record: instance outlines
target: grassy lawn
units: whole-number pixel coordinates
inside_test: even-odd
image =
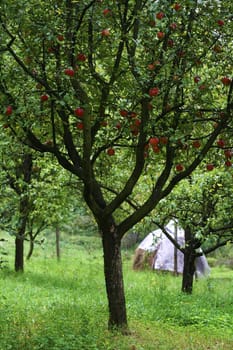
[[[149,270],[138,272],[132,271],[131,265],[133,252],[123,252],[124,266],[125,288],[129,323],[131,334],[124,336],[116,332],[107,332],[108,312],[103,273],[101,243],[98,238],[80,237],[62,243],[62,260],[58,263],[54,254],[55,248],[48,242],[44,248],[37,247],[31,261],[25,263],[25,274],[16,274],[13,270],[13,261],[9,256],[9,268],[0,270],[0,350],[136,350],[203,350],[233,350],[233,271],[226,268],[214,268],[209,279],[195,282],[193,295],[185,295],[180,292],[181,284],[181,277],[175,277],[164,274],[157,274]]]

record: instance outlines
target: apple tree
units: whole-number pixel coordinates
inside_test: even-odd
[[[89,0],[77,1],[73,0],[40,2],[33,0],[17,3],[12,0],[1,0],[0,78],[1,82],[2,125],[7,124],[17,137],[39,152],[48,152],[54,155],[60,165],[72,173],[82,182],[84,199],[92,212],[101,233],[104,253],[104,269],[109,309],[109,327],[127,327],[127,317],[123,281],[120,245],[123,235],[155,208],[159,202],[169,194],[179,182],[188,177],[202,161],[207,164],[209,151],[215,140],[232,128],[232,35],[231,20],[232,2],[186,0],[181,2],[144,0],[127,0],[111,1]],[[149,183],[143,197],[139,196],[140,186]],[[192,148],[192,143],[201,141],[201,146]],[[132,205],[135,199],[139,202],[137,206]],[[122,208],[126,214],[118,215]]]
[[[182,292],[192,293],[195,268],[195,259],[203,253],[206,255],[222,246],[233,242],[233,227],[232,202],[233,198],[232,185],[231,187],[233,171],[232,167],[226,168],[225,162],[222,158],[223,165],[219,164],[218,168],[214,169],[210,172],[202,173],[195,171],[190,178],[186,179],[182,182],[158,205],[157,210],[161,212],[163,217],[160,217],[160,222],[166,221],[171,218],[178,220],[178,224],[184,229],[185,235],[185,246],[181,246],[173,239],[162,225],[163,231],[174,244],[184,255],[184,266],[182,284]]]
[[[39,242],[38,237],[45,229],[53,229],[60,226],[72,218],[73,207],[76,202],[69,202],[69,196],[72,189],[69,173],[63,169],[59,169],[56,163],[52,160],[50,155],[41,155],[21,143],[17,141],[16,137],[12,136],[9,128],[5,128],[0,141],[1,171],[0,172],[1,188],[0,195],[2,204],[0,210],[0,228],[15,238],[15,271],[24,271],[24,245],[25,241],[29,241],[29,250],[27,256],[28,260],[33,252],[35,241]]]

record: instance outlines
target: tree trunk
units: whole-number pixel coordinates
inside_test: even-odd
[[[122,331],[127,331],[127,322],[126,305],[124,291],[123,274],[122,270],[121,247],[121,240],[117,237],[116,232],[104,232],[102,240],[103,244],[104,260],[104,268],[106,288],[108,300],[109,312],[109,329],[117,328],[121,328]]]
[[[18,224],[18,228],[15,241],[15,271],[19,271],[23,272],[24,268],[24,241],[26,229],[27,222],[30,211],[30,202],[29,197],[27,193],[28,189],[27,185],[29,184],[31,179],[32,163],[32,154],[26,154],[23,156],[22,163],[18,169],[19,175],[23,176],[23,181],[24,183],[22,187],[20,195],[19,212],[20,216]]]
[[[189,249],[188,253],[187,250],[184,254],[184,265],[183,272],[182,287],[182,291],[186,293],[191,294],[193,289],[193,282],[195,270],[195,256]]]
[[[20,271],[23,272],[24,268],[24,240],[22,236],[17,236],[15,240],[15,270],[16,272]]]
[[[29,246],[29,250],[26,258],[28,261],[31,257],[33,253],[34,249],[34,238],[31,234],[30,236]]]
[[[196,256],[195,251],[195,239],[192,234],[190,227],[186,227],[185,230],[185,238],[184,259],[183,275],[182,286],[182,290],[183,292],[191,294],[193,289],[193,281],[195,270],[195,260]]]

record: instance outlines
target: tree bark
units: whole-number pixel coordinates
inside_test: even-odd
[[[183,274],[182,285],[182,291],[186,293],[191,294],[193,289],[193,279],[195,271],[195,260],[196,256],[195,251],[195,241],[191,231],[189,227],[184,228],[185,234],[185,239],[184,258]]]
[[[23,272],[24,268],[24,238],[21,236],[17,236],[15,240],[15,270],[16,272],[20,271]]]
[[[26,258],[28,261],[31,257],[33,253],[34,249],[34,238],[33,236],[29,234],[30,238],[29,243],[29,250]]]
[[[109,314],[109,321],[108,323],[109,329],[119,328],[123,331],[127,331],[127,318],[125,296],[124,292],[123,273],[122,269],[121,246],[121,240],[117,236],[116,231],[112,232],[105,232],[102,237],[104,257],[104,268],[106,288],[108,300]]]
[[[193,254],[191,250],[187,249],[188,250],[184,252],[184,265],[183,270],[182,287],[182,291],[186,293],[191,294],[193,289],[193,281],[195,270],[195,254]]]
[[[22,273],[24,270],[24,241],[27,223],[28,217],[30,210],[30,201],[29,197],[27,193],[27,184],[29,184],[31,179],[32,163],[32,154],[26,154],[23,156],[22,163],[18,169],[19,173],[19,177],[22,176],[24,183],[22,187],[20,195],[19,212],[20,215],[18,225],[18,229],[16,234],[15,245],[15,272],[21,271]]]

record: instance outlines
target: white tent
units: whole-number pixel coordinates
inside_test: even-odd
[[[142,268],[145,264],[146,257],[147,261],[152,269],[163,271],[169,271],[182,274],[183,270],[183,259],[184,261],[183,253],[178,249],[173,244],[162,231],[163,230],[158,229],[148,234],[142,242],[141,242],[136,250],[133,265],[133,269],[138,269]],[[176,240],[181,247],[185,245],[184,230],[178,226],[178,224],[171,220],[165,228],[168,233]],[[204,255],[201,256],[196,258],[195,264],[196,266],[196,274],[198,277],[207,275],[211,272],[207,261]]]

